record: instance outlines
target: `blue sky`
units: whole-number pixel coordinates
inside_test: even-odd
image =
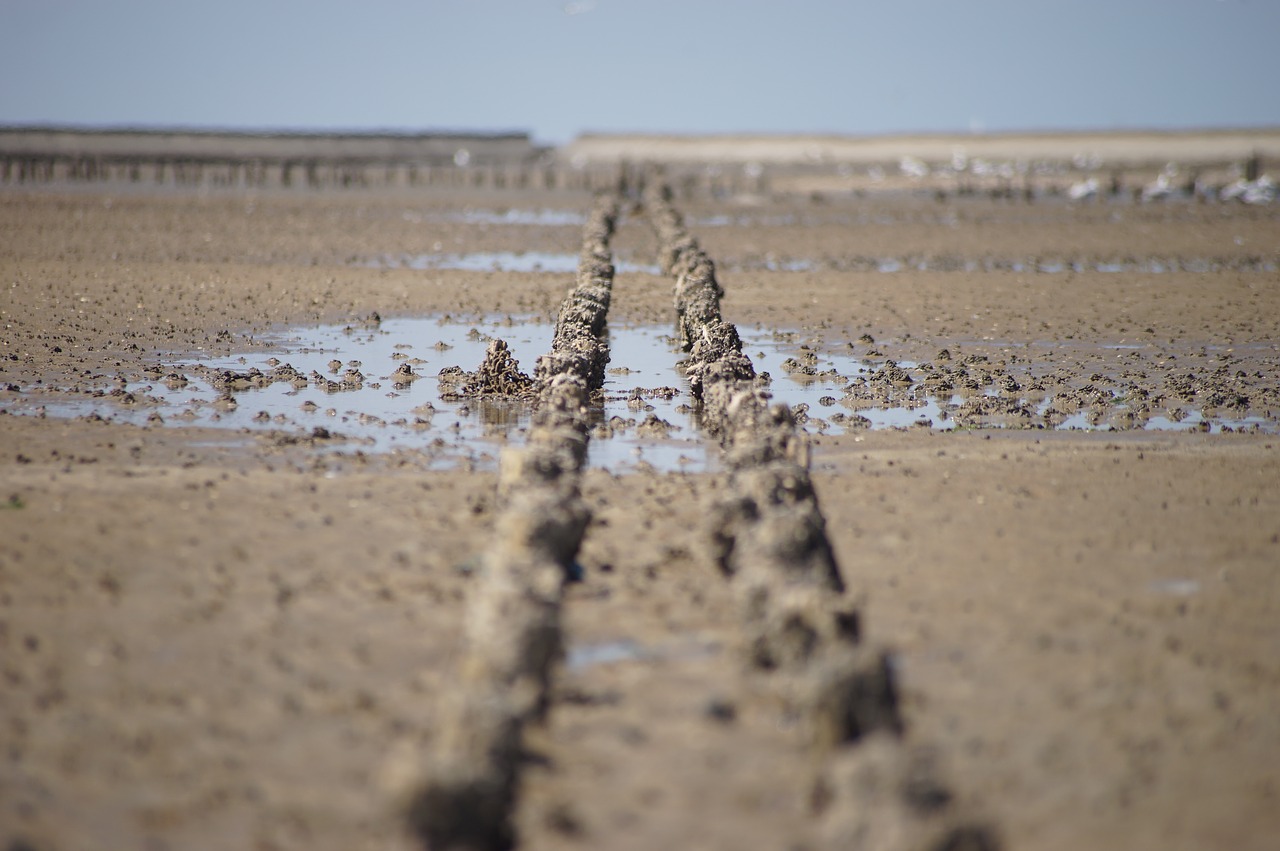
[[[266,0],[0,0],[0,124],[152,125],[273,129],[530,130],[540,142],[563,142],[584,131],[830,133],[1280,126],[1280,0],[884,0],[880,2],[651,0]]]

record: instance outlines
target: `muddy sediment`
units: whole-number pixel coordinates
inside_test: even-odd
[[[539,562],[561,560],[579,520],[571,511],[531,510],[506,520],[507,505],[542,506],[521,483],[575,467],[581,443],[548,438],[556,453],[511,456],[500,483],[490,464],[433,466],[431,453],[362,439],[357,420],[427,417],[464,451],[477,445],[465,426],[518,410],[505,440],[526,440],[533,402],[496,398],[441,405],[433,375],[461,355],[436,342],[434,322],[483,329],[469,344],[557,319],[571,272],[527,272],[538,257],[577,254],[588,196],[570,191],[152,188],[108,182],[8,186],[1,192],[4,366],[0,376],[0,717],[0,846],[75,849],[112,847],[413,848],[401,805],[423,789],[433,757],[488,741],[509,772],[477,771],[477,806],[440,832],[460,836],[483,820],[530,847],[842,847],[873,839],[977,847],[993,837],[971,814],[989,814],[1001,845],[1031,848],[1269,848],[1277,829],[1276,625],[1277,457],[1276,206],[1105,198],[1084,202],[842,193],[683,198],[679,207],[715,265],[723,319],[737,326],[771,410],[797,386],[823,388],[807,412],[808,476],[845,591],[813,583],[812,599],[848,603],[832,613],[831,639],[858,651],[846,666],[793,662],[821,643],[793,624],[771,670],[754,666],[736,578],[775,548],[820,566],[811,538],[765,535],[756,503],[802,504],[803,478],[780,492],[754,462],[801,450],[783,428],[770,445],[729,437],[744,466],[653,468],[616,455],[579,475],[579,495],[591,514],[566,587],[555,569],[543,570],[566,655],[538,712],[540,678],[521,674],[502,700],[476,702],[474,726],[455,725],[474,630],[501,620],[506,591],[479,599],[486,548],[502,540],[545,539]],[[605,393],[632,414],[592,426],[627,441],[675,422],[690,437],[705,411],[646,410],[677,376],[625,377],[620,324],[672,330],[671,278],[654,275],[655,233],[624,223],[610,241],[619,271],[608,309],[614,344]],[[484,665],[532,672],[549,649],[531,615],[523,660],[477,654]],[[484,264],[462,269],[371,262],[384,256],[462,255]],[[269,393],[284,396],[286,421],[240,431]],[[347,324],[409,357],[343,350]],[[313,354],[306,363],[278,348],[280,328]],[[401,362],[426,377],[392,398]],[[272,382],[274,354],[307,379]],[[522,370],[536,381],[536,356],[519,347]],[[523,256],[518,269],[490,267],[492,257]],[[166,390],[199,407],[154,402]]]

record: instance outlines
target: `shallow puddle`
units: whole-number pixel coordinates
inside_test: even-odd
[[[1178,419],[1160,415],[1148,417],[1141,425],[1143,431],[1197,431],[1214,434],[1230,431],[1241,432],[1255,430],[1270,433],[1276,431],[1275,423],[1262,416],[1251,416],[1239,418],[1226,418],[1220,417],[1206,418],[1201,411],[1193,410]],[[1081,412],[1069,416],[1056,426],[1056,430],[1063,431],[1071,430],[1100,431],[1114,430],[1114,424],[1106,421],[1093,423],[1086,413]],[[1114,415],[1119,418],[1129,411],[1128,405],[1117,405],[1114,409]]]
[[[1228,271],[1247,273],[1273,273],[1280,270],[1280,264],[1266,258],[1165,258],[1153,257],[1117,260],[1045,260],[1034,258],[1014,258],[984,257],[979,259],[945,256],[861,257],[798,258],[767,255],[730,259],[725,265],[732,269],[792,272],[829,270],[897,274],[907,272],[953,272],[976,273],[1005,272],[1056,275],[1069,273],[1130,274],[1214,273]]]
[[[138,425],[206,426],[309,439],[319,434],[328,448],[383,452],[413,450],[427,453],[432,466],[493,466],[503,445],[522,441],[529,424],[530,406],[527,402],[497,399],[461,399],[445,394],[437,374],[447,366],[473,370],[482,362],[490,339],[506,340],[523,371],[532,374],[537,358],[549,349],[553,327],[527,317],[491,317],[477,321],[431,318],[386,320],[376,324],[298,328],[281,334],[270,351],[163,366],[144,381],[131,382],[93,396],[47,393],[18,400],[14,413],[42,410],[52,416],[95,416]],[[589,465],[619,471],[646,464],[660,470],[702,471],[714,465],[718,449],[700,433],[687,382],[676,365],[682,357],[672,327],[647,325],[611,328],[611,358],[604,386],[604,400],[589,446]],[[811,417],[804,426],[811,432],[827,431],[832,423],[822,417],[843,394],[850,378],[878,368],[852,355],[818,355],[796,332],[743,329],[742,338],[759,371],[772,373],[772,397]],[[889,408],[858,411],[875,428],[906,427],[929,415],[944,429],[937,408]],[[816,375],[793,371],[803,360]]]
[[[44,392],[18,397],[12,411],[68,417],[89,415],[140,425],[194,425],[309,437],[322,434],[326,448],[386,452],[401,449],[427,452],[433,466],[493,466],[503,445],[523,441],[531,413],[528,402],[494,399],[461,399],[444,395],[437,373],[452,365],[471,372],[482,362],[490,339],[502,337],[525,372],[532,374],[537,357],[549,350],[553,327],[521,316],[467,322],[433,318],[387,320],[375,325],[327,326],[292,329],[278,336],[274,349],[243,355],[165,365],[147,380],[131,382],[93,396]],[[678,359],[670,327],[644,326],[613,329],[612,354],[598,426],[589,445],[589,464],[619,471],[644,463],[666,470],[702,470],[714,462],[716,450],[701,438],[690,415],[688,388],[676,367]],[[278,379],[285,368],[295,380]],[[396,373],[407,366],[413,376]]]
[[[487,252],[455,253],[391,254],[379,257],[365,264],[377,268],[405,268],[417,270],[450,270],[572,274],[577,271],[579,260],[576,254],[532,251],[523,252],[491,251]],[[614,268],[618,273],[659,275],[660,271],[656,265],[617,260]]]
[[[272,351],[162,366],[141,380],[89,395],[45,391],[20,395],[9,408],[13,413],[98,417],[141,425],[198,425],[274,434],[282,444],[307,440],[336,451],[411,451],[424,454],[429,466],[493,468],[503,444],[522,442],[530,421],[529,403],[498,399],[461,399],[447,395],[437,376],[444,367],[478,368],[491,338],[505,339],[524,372],[532,374],[537,358],[549,349],[553,327],[540,319],[496,316],[472,322],[437,316],[360,325],[299,328],[280,334]],[[681,357],[672,327],[647,325],[611,328],[611,358],[589,450],[589,465],[621,472],[645,464],[660,470],[702,471],[715,465],[719,449],[701,433],[686,381],[677,366]],[[910,396],[877,402],[846,394],[886,364],[884,356],[871,359],[849,348],[835,353],[801,333],[757,327],[740,329],[745,349],[759,372],[770,373],[770,395],[794,409],[807,432],[916,428],[953,429],[966,396]],[[1261,417],[1210,420],[1190,408],[1175,419],[1157,414],[1128,428],[1214,432],[1246,429],[1275,430],[1275,423]],[[1030,419],[1007,420],[969,413],[961,420],[966,428],[1045,426],[1050,401],[1043,394],[1025,401]],[[1122,403],[1110,406],[1106,415],[1074,411],[1051,426],[1057,430],[1106,430],[1117,426],[1127,407]],[[919,378],[921,364],[899,359],[895,365]]]
[[[597,666],[633,662],[685,661],[714,657],[723,649],[718,642],[694,635],[680,635],[659,644],[645,645],[628,638],[570,646],[566,653],[565,665],[570,672],[578,672]]]
[[[1154,580],[1148,583],[1148,590],[1158,594],[1173,596],[1193,596],[1199,593],[1201,589],[1201,583],[1193,579],[1182,579],[1175,578],[1169,579]]]

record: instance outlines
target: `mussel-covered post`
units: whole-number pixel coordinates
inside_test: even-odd
[[[522,737],[525,725],[546,712],[553,669],[562,654],[561,600],[591,513],[580,495],[579,477],[585,464],[591,395],[601,389],[608,352],[605,330],[614,272],[609,245],[618,209],[618,197],[608,194],[597,202],[585,226],[577,280],[561,307],[550,352],[539,359],[534,379],[535,407],[528,445],[503,455],[499,479],[500,511],[493,543],[483,554],[467,618],[466,655],[458,688],[446,696],[439,739],[427,761],[425,778],[412,790],[408,804],[409,825],[426,847],[433,849],[505,849],[516,844],[512,816],[518,796]]]

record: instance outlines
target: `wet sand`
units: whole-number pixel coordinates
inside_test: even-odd
[[[147,368],[265,350],[277,328],[442,314],[554,316],[573,275],[391,267],[385,255],[578,250],[579,224],[496,224],[505,209],[587,211],[591,198],[570,192],[152,191],[98,189],[0,192],[3,344],[0,398],[0,667],[0,840],[36,847],[414,847],[396,807],[437,735],[441,695],[456,682],[474,562],[492,533],[497,475],[484,469],[429,470],[425,452],[374,453],[291,429],[260,432],[111,423],[109,394],[98,417],[35,416],[37,404],[145,378]],[[1012,380],[1087,416],[1099,392],[1147,402],[1151,417],[1203,409],[1214,430],[1149,431],[1108,409],[1092,431],[1044,429],[1044,416],[982,410],[967,428],[876,430],[836,425],[813,437],[813,479],[837,559],[874,639],[892,649],[911,741],[935,748],[952,791],[1011,848],[1268,848],[1277,834],[1280,655],[1280,457],[1276,432],[1280,295],[1275,205],[1054,203],[876,195],[689,201],[681,210],[722,273],[725,318],[746,328],[796,329],[813,352],[916,363],[913,383]],[[703,517],[724,476],[643,469],[586,471],[582,495],[595,513],[579,556],[585,581],[568,587],[562,610],[569,647],[545,725],[532,730],[516,824],[525,847],[821,847],[811,807],[815,765],[801,729],[762,676],[744,665],[732,591],[709,558]],[[612,323],[675,323],[670,280],[650,273],[618,273],[609,317]],[[624,215],[612,245],[620,258],[651,264],[658,244],[647,225]],[[831,410],[910,403],[901,385],[869,383]],[[896,273],[866,262],[900,259]]]

